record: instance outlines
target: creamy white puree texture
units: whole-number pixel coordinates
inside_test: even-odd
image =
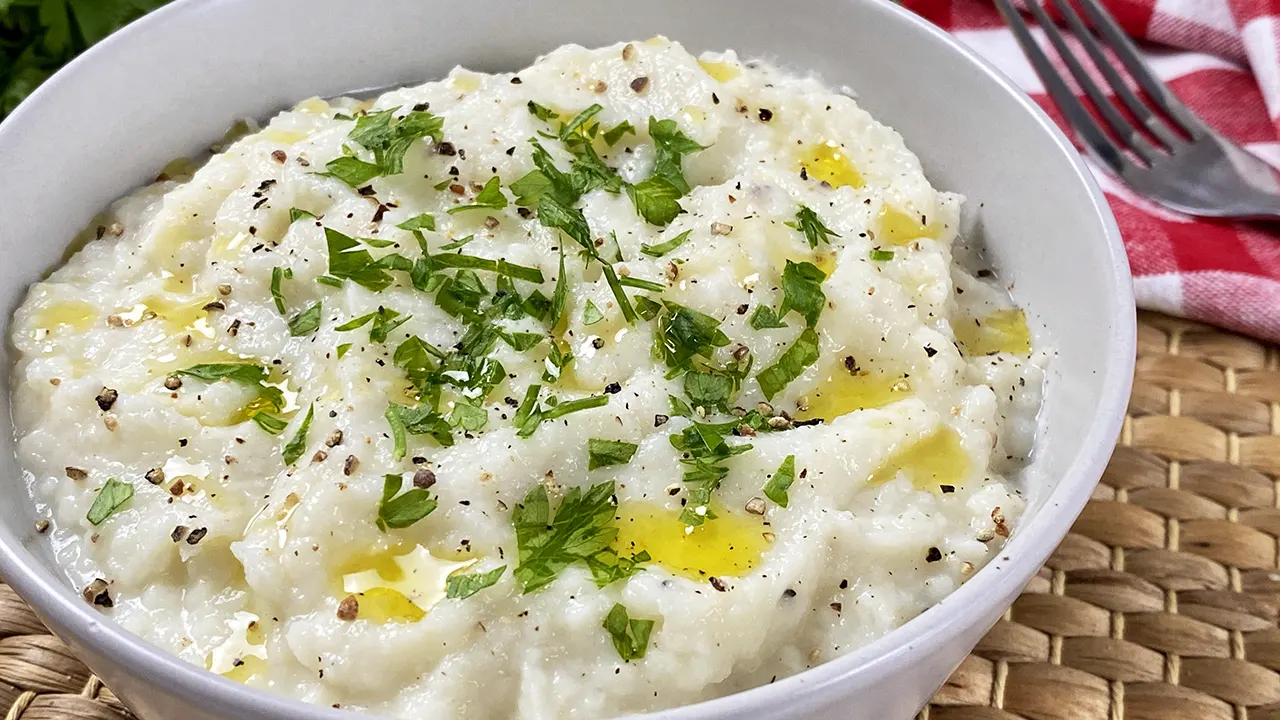
[[[724,53],[693,57],[676,43],[658,39],[592,50],[566,45],[516,74],[485,75],[458,69],[441,81],[389,92],[371,102],[308,100],[230,143],[192,173],[179,166],[110,208],[68,262],[32,288],[12,327],[19,358],[11,376],[19,456],[68,576],[122,626],[192,663],[296,698],[396,717],[589,718],[677,706],[745,689],[822,663],[881,636],[940,600],[996,555],[1025,503],[1012,474],[1030,451],[1040,397],[1042,355],[1031,353],[1022,316],[987,272],[970,275],[952,259],[962,197],[933,189],[899,135],[820,82]],[[661,292],[626,286],[627,297],[679,304],[713,318],[728,341],[697,362],[723,368],[749,352],[753,366],[729,404],[752,412],[766,399],[756,376],[800,342],[807,318],[789,311],[778,328],[752,328],[758,308],[782,309],[784,266],[807,261],[826,275],[816,316],[817,359],[773,396],[765,413],[777,426],[723,442],[754,447],[722,462],[727,471],[708,508],[716,517],[689,531],[679,517],[692,491],[672,442],[692,421],[673,412],[669,395],[687,400],[686,384],[653,351],[658,318],[628,322],[598,263],[534,208],[519,208],[511,185],[534,169],[532,137],[569,173],[571,155],[557,134],[564,123],[596,103],[594,149],[625,183],[639,184],[656,172],[650,119],[669,120],[700,149],[675,160],[691,188],[666,228],[644,221],[628,193],[595,188],[577,200],[597,252],[618,276],[659,283]],[[482,429],[454,429],[452,447],[412,433],[400,458],[386,411],[416,402],[395,350],[414,336],[449,354],[469,329],[399,268],[378,292],[350,279],[325,285],[334,254],[325,229],[353,238],[371,257],[422,257],[417,237],[396,225],[431,213],[436,228],[419,230],[431,254],[458,253],[539,269],[545,282],[513,281],[518,295],[553,298],[564,248],[565,319],[557,325],[516,311],[490,319],[502,332],[542,334],[528,350],[499,339],[488,353],[507,376],[477,403],[488,413]],[[580,561],[534,592],[522,593],[513,514],[532,489],[547,488],[553,509],[567,490],[616,480],[618,551],[650,553],[639,572],[600,588]],[[322,172],[345,152],[373,164],[371,149],[352,139],[353,116],[395,108],[441,117],[441,135],[409,144],[401,172],[351,186]],[[430,469],[435,511],[403,528],[377,525],[387,473],[425,484]],[[519,437],[512,421],[531,384],[564,401],[601,395],[607,403],[543,422],[530,438]],[[653,625],[641,658],[624,660],[603,620],[616,603]],[[229,361],[261,366],[280,397],[258,385],[175,374],[192,366]],[[467,598],[445,598],[445,577],[503,568],[501,579]],[[630,462],[588,469],[591,438],[635,444]],[[497,176],[506,206],[449,213]],[[796,476],[783,508],[762,489],[790,455]],[[380,308],[409,318],[376,341],[376,324],[337,329]],[[459,423],[466,393],[446,386],[438,409]],[[808,207],[827,229],[812,247],[796,215]],[[319,302],[318,327],[291,336],[289,321]],[[134,496],[92,509],[109,477]],[[282,456],[313,406],[315,415],[291,465]],[[547,356],[554,340],[575,358],[559,376]],[[288,423],[276,436],[248,417],[259,411]],[[682,244],[658,258],[642,252],[688,232]],[[734,422],[735,415],[705,407],[700,422]],[[487,299],[498,289],[496,273],[477,269]]]

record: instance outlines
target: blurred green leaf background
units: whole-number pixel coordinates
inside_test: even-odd
[[[90,46],[144,13],[164,5],[169,0],[0,0],[0,121],[11,112],[17,105],[54,72]]]

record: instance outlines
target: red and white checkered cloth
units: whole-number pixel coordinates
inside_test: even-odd
[[[1130,35],[1141,40],[1145,57],[1155,72],[1204,122],[1280,169],[1280,0],[1102,0]],[[1236,223],[1195,219],[1162,208],[1136,195],[1090,162],[1117,218],[1133,271],[1138,306],[1207,322],[1273,341],[1280,341],[1280,223]],[[905,6],[942,27],[994,64],[1022,88],[1064,128],[1068,129],[1014,38],[989,0],[902,0]],[[1034,32],[1045,48],[1044,38],[1037,27]],[[1060,71],[1067,72],[1050,49]]]

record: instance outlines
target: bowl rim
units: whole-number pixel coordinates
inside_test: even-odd
[[[1046,112],[990,62],[940,28],[890,0],[838,0],[867,3],[958,53],[1027,112],[1071,167],[1076,180],[1086,188],[1093,213],[1088,221],[1101,227],[1118,314],[1110,318],[1113,347],[1107,359],[1101,401],[1094,410],[1090,430],[1039,511],[1015,532],[1002,551],[1002,564],[992,563],[941,601],[885,635],[845,655],[776,682],[705,701],[643,715],[668,720],[729,717],[754,709],[795,702],[801,696],[813,697],[836,690],[835,686],[854,675],[869,675],[874,680],[906,670],[935,647],[944,646],[967,628],[952,618],[952,607],[990,609],[1037,571],[1070,528],[1102,474],[1121,429],[1132,385],[1137,331],[1129,265],[1116,221],[1100,188],[1083,158]],[[89,607],[15,538],[0,532],[0,572],[7,583],[56,627],[56,632],[86,646],[100,649],[127,672],[192,703],[210,703],[247,717],[286,720],[304,717],[338,720],[370,716],[320,706],[237,683],[204,670],[150,644]],[[222,0],[179,0],[150,13],[94,46],[49,78],[0,125],[0,134],[29,115],[39,116],[46,101],[85,66],[108,59],[116,46],[144,38],[180,16],[206,11]]]

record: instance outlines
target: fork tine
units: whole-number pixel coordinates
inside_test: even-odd
[[[1126,157],[1070,90],[1035,40],[1028,26],[1010,0],[995,0],[996,5],[1045,86],[1047,92],[1079,135],[1086,147],[1109,169],[1118,174],[1136,167]]]
[[[1131,114],[1142,122],[1144,126],[1169,149],[1183,143],[1182,139],[1175,135],[1163,119],[1150,110],[1138,97],[1110,63],[1094,34],[1085,24],[1077,12],[1068,0],[1052,0],[1064,17],[1073,32],[1079,39],[1088,54],[1093,64],[1103,75],[1112,89],[1120,98]]]
[[[1114,19],[1097,0],[1079,0],[1080,4],[1096,29],[1146,94],[1151,98],[1158,108],[1181,124],[1181,129],[1192,136],[1198,136],[1209,132],[1200,120],[1154,75],[1140,56],[1136,46]]]
[[[1029,0],[1026,4],[1040,26],[1042,31],[1056,50],[1077,82],[1085,92],[1113,131],[1128,145],[1131,150],[1149,164],[1153,161],[1158,151],[1127,118],[1123,116],[1101,90],[1070,49],[1061,31],[1052,20],[1041,4],[1035,0]]]

